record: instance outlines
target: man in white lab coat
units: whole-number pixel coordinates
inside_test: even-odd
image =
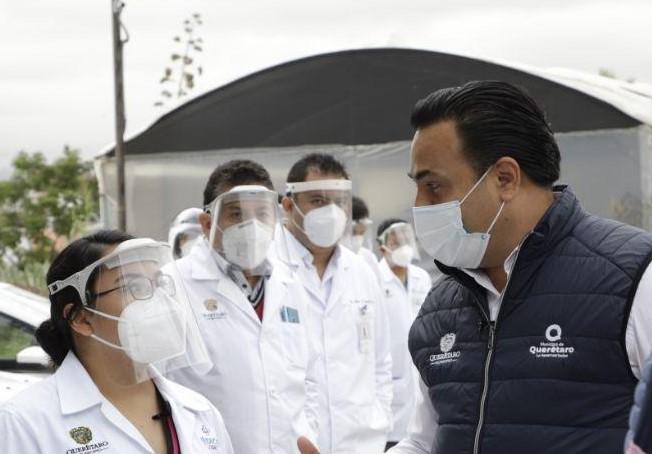
[[[388,437],[387,448],[392,447],[406,436],[409,419],[414,410],[418,381],[418,374],[408,350],[408,332],[432,284],[429,274],[423,269],[410,263],[419,255],[412,226],[401,219],[393,218],[384,221],[378,226],[377,239],[383,257],[379,264],[383,297],[390,324],[392,362],[393,366],[393,397],[392,406],[394,426]]]
[[[382,307],[378,281],[363,259],[338,243],[350,224],[351,182],[343,165],[329,155],[311,154],[296,162],[289,172],[285,197],[282,202],[287,219],[284,230],[277,232],[275,244],[288,246],[276,249],[277,256],[298,275],[309,296],[308,312],[311,331],[319,346],[319,449],[322,454],[337,453],[376,454],[383,451],[391,424],[391,361],[387,319]]]
[[[377,277],[380,283],[381,278],[378,260],[372,249],[372,226],[373,222],[369,216],[369,210],[365,201],[361,197],[352,196],[352,230],[349,243],[351,250],[361,256],[369,266]]]
[[[205,212],[200,217],[205,238],[193,247],[189,255],[176,262],[181,278],[189,294],[213,363],[213,368],[206,374],[186,371],[173,375],[173,379],[203,394],[221,411],[237,454],[297,453],[297,437],[304,436],[316,442],[316,415],[310,404],[315,402],[316,383],[310,376],[313,360],[306,329],[306,292],[284,264],[266,258],[278,219],[278,194],[273,191],[269,175],[263,167],[251,161],[238,160],[225,163],[213,172],[204,191]]]

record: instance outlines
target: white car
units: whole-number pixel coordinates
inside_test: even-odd
[[[6,283],[0,283],[0,403],[6,400],[31,384],[41,380],[52,372],[49,366],[49,356],[37,345],[34,335],[37,327],[44,321],[50,317],[50,304],[48,299]]]

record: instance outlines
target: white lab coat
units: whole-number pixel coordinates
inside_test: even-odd
[[[319,410],[319,449],[322,454],[378,454],[383,452],[391,425],[391,361],[389,337],[382,334],[388,332],[387,318],[382,306],[379,285],[376,277],[360,257],[345,247],[338,246],[323,281],[320,280],[312,263],[312,255],[285,229],[278,229],[275,242],[277,257],[291,267],[305,287],[309,296],[308,312],[311,331],[318,344]],[[328,280],[329,291],[323,291],[327,273],[332,273],[332,280]]]
[[[62,364],[53,375],[23,391],[0,407],[0,453],[60,454],[128,453],[133,454],[154,452],[140,432],[102,395],[81,363],[73,353],[68,353]],[[156,387],[170,406],[182,453],[234,454],[229,437],[220,414],[205,398],[190,390],[159,376],[154,379]],[[92,437],[87,444],[73,439],[74,429],[79,429]]]
[[[412,361],[408,348],[408,335],[412,324],[425,298],[431,287],[431,279],[426,271],[414,265],[409,265],[407,271],[407,289],[391,270],[385,258],[379,262],[380,271],[382,278],[382,289],[385,307],[390,324],[391,349],[393,369],[393,394],[392,409],[394,426],[389,436],[389,441],[400,441],[406,436],[408,423],[414,410],[418,383],[418,372]]]
[[[377,277],[378,281],[381,282],[382,278],[381,274],[378,260],[373,251],[362,246],[358,251],[358,255],[361,256]]]
[[[236,454],[298,453],[296,441],[301,434],[316,441],[316,381],[310,378],[314,350],[309,345],[305,327],[305,304],[307,297],[303,288],[281,263],[273,263],[273,272],[265,284],[263,321],[261,322],[245,295],[230,278],[223,273],[217,265],[207,242],[202,240],[194,246],[189,255],[175,262],[189,297],[213,365],[212,369],[203,375],[189,369],[171,373],[170,378],[204,395],[221,411]],[[299,323],[283,321],[281,313],[285,307],[298,311]]]

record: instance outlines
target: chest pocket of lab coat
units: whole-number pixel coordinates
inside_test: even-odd
[[[284,321],[279,321],[279,328],[280,340],[282,344],[281,352],[285,355],[285,359],[290,366],[295,368],[306,369],[307,365],[308,350],[307,345],[306,332],[302,320],[298,322]]]

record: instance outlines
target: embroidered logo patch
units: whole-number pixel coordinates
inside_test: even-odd
[[[457,361],[461,355],[461,351],[452,351],[456,341],[456,333],[448,333],[441,337],[440,342],[440,346],[441,354],[431,354],[429,360],[431,365],[438,365],[442,364],[451,363]]]
[[[77,447],[71,448],[65,451],[65,454],[97,454],[106,450],[109,449],[109,441],[96,441],[92,443],[93,439],[93,432],[87,427],[81,426],[71,429],[69,432],[70,437],[79,445],[84,445]]]
[[[220,305],[217,300],[211,298],[204,301],[203,304],[206,310],[206,311],[201,314],[205,320],[211,320],[222,319],[226,317],[226,312]]]
[[[447,353],[447,352],[451,351],[455,343],[456,337],[457,336],[453,333],[448,333],[441,338],[440,343],[440,348],[443,353]]]
[[[92,433],[90,429],[86,427],[80,426],[81,427],[74,428],[69,431],[69,433],[72,439],[79,444],[88,444],[92,439]]]

